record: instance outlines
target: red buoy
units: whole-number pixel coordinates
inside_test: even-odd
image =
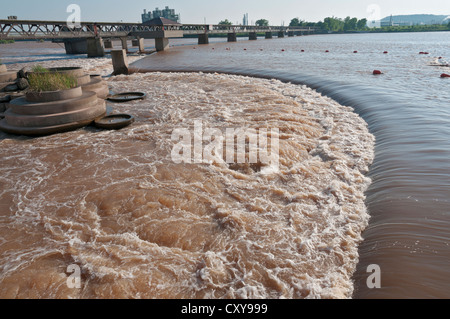
[[[358,53],[358,51],[354,51],[353,53]]]
[[[428,53],[430,52],[419,52],[419,54],[426,55],[430,54]]]
[[[379,70],[374,70],[373,73],[373,75],[380,75],[383,73]]]
[[[441,73],[441,78],[450,78],[450,74],[447,74],[443,73],[442,75]]]
[[[326,50],[325,53],[329,53],[329,50]]]
[[[388,54],[388,51],[385,51],[382,53],[387,54]]]
[[[305,52],[305,50],[301,50],[301,52]]]

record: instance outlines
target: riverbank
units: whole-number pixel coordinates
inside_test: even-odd
[[[352,275],[358,261],[358,247],[369,218],[364,202],[364,192],[371,183],[366,175],[374,157],[374,138],[368,131],[366,123],[349,108],[341,105],[309,88],[272,80],[221,74],[155,72],[108,78],[108,83],[115,92],[140,91],[147,93],[147,100],[121,104],[110,104],[114,112],[133,114],[137,119],[133,125],[120,131],[100,131],[92,128],[36,139],[23,139],[0,134],[0,144],[3,164],[0,169],[4,191],[0,196],[3,222],[0,226],[1,274],[0,296],[4,298],[247,298],[351,298],[353,290]],[[227,128],[278,128],[280,133],[280,168],[270,174],[262,174],[250,164],[175,164],[171,157],[174,144],[171,135],[175,129],[192,127],[199,120],[208,128],[223,130]],[[43,67],[84,66],[87,72],[107,75],[113,70],[106,58],[42,63]],[[83,289],[68,289],[66,269],[71,264],[77,264],[81,269]]]

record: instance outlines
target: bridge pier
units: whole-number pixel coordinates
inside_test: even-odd
[[[265,39],[272,39],[273,37],[273,33],[271,32],[266,32],[265,37]]]
[[[257,40],[257,33],[255,32],[250,32],[249,35],[249,40]]]
[[[159,51],[164,51],[169,48],[169,39],[167,38],[155,38],[155,43],[156,51],[161,52]]]
[[[81,54],[87,54],[88,50],[87,49],[87,43],[86,39],[66,39],[65,41],[64,39],[64,44],[66,52],[66,54],[70,55]]]
[[[288,37],[294,37],[295,36],[294,31],[288,31]]]
[[[237,42],[237,34],[235,33],[228,33],[228,42]]]
[[[278,38],[284,38],[285,36],[285,32],[283,31],[279,31],[278,34]]]
[[[87,41],[87,53],[88,57],[103,57],[105,56],[105,52],[103,44],[103,39],[99,37],[95,38],[88,38]]]
[[[144,38],[137,37],[137,38],[132,40],[132,44],[134,47],[138,47],[139,48],[139,52],[143,52],[145,51]]]
[[[108,38],[109,39],[104,39],[104,48],[107,49],[112,49],[113,47],[112,39]]]
[[[121,36],[120,41],[121,39],[122,49],[126,50],[127,53],[128,51],[128,38],[126,37],[122,37]]]
[[[123,50],[112,50],[111,53],[112,60],[114,72],[113,73],[114,75],[118,75],[123,74],[128,75],[129,73],[129,67],[128,63],[126,50],[122,49]]]
[[[200,45],[209,44],[209,35],[206,33],[202,34],[199,34],[198,40],[198,44]]]

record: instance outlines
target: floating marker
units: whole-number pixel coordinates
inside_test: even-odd
[[[441,78],[450,78],[450,74],[447,74],[443,73],[442,75],[441,73]]]
[[[358,53],[358,51],[354,51],[353,53]]]
[[[285,49],[280,50],[283,52],[285,52]]]
[[[305,52],[305,50],[301,50],[301,52]]]
[[[384,74],[379,70],[374,70],[373,73],[373,75],[379,75]]]
[[[329,50],[326,50],[325,53],[329,53]]]
[[[382,53],[387,54],[388,54],[388,51],[385,51]]]

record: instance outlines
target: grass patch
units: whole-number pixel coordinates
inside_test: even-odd
[[[32,68],[32,72],[37,73],[48,73],[49,71],[49,70],[45,68],[40,65],[37,65]]]
[[[11,44],[16,42],[13,40],[0,40],[0,44]]]
[[[30,87],[30,91],[39,93],[44,92],[57,91],[70,89],[78,86],[78,82],[76,78],[70,75],[60,73],[56,72],[55,73],[41,67],[42,69],[36,67],[32,69],[34,73],[28,74],[28,80]],[[40,71],[34,71],[36,70],[42,70]]]

